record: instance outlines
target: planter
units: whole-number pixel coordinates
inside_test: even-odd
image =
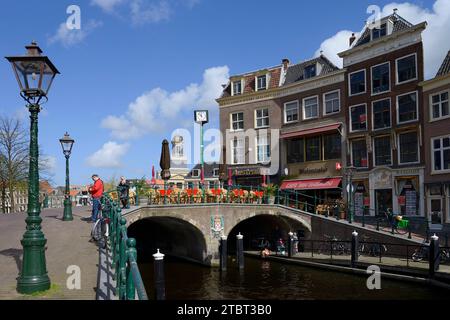
[[[150,204],[149,203],[149,198],[146,196],[139,196],[138,200],[138,204],[141,206]]]
[[[346,213],[343,211],[341,211],[340,214],[340,219],[345,219],[346,217]]]
[[[270,195],[269,197],[268,195],[268,204],[275,204],[275,196]]]

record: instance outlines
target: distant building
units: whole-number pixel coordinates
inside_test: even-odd
[[[206,189],[212,189],[220,187],[219,178],[219,163],[204,163],[204,181]],[[201,164],[197,164],[185,177],[185,187],[191,189],[199,189],[201,181]]]

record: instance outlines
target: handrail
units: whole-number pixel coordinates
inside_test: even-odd
[[[104,192],[102,199],[102,209],[109,219],[110,225],[109,250],[111,250],[112,256],[112,264],[111,266],[114,270],[113,278],[116,282],[116,290],[115,295],[121,300],[134,300],[136,292],[138,296],[139,300],[148,300],[144,284],[137,265],[136,239],[132,238],[128,238],[127,233],[126,220],[122,215],[120,207],[117,202],[112,199],[109,192]]]

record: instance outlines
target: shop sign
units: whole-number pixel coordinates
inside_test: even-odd
[[[249,176],[260,175],[261,171],[261,169],[259,168],[243,168],[241,169],[235,169],[234,175],[237,176]]]
[[[304,168],[300,168],[299,170],[299,174],[311,174],[322,173],[327,172],[328,169],[327,166],[321,166],[323,167],[314,168],[310,168],[308,167]]]

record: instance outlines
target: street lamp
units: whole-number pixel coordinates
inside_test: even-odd
[[[201,183],[200,183],[202,190],[202,201],[204,201],[204,192],[205,194],[204,185],[204,151],[203,130],[203,125],[209,122],[209,116],[208,110],[195,110],[194,113],[194,121],[199,124],[200,124],[200,151],[201,173]]]
[[[64,204],[64,208],[63,221],[73,221],[72,210],[72,206],[70,196],[69,170],[69,160],[74,142],[76,142],[69,136],[70,135],[66,132],[63,138],[59,140],[61,144],[64,155],[66,159],[66,184]]]
[[[45,246],[47,241],[41,229],[42,218],[40,216],[39,191],[38,145],[38,115],[40,111],[40,107],[39,103],[43,99],[47,100],[47,96],[51,85],[55,77],[59,72],[49,59],[48,57],[41,55],[42,51],[36,43],[32,41],[31,45],[26,46],[27,52],[25,56],[19,56],[5,57],[11,64],[20,88],[20,94],[27,104],[30,114],[30,135],[28,197],[27,218],[25,219],[27,226],[21,242],[23,249],[22,269],[17,280],[17,292],[24,294],[29,294],[35,292],[44,291],[50,289],[50,280],[47,272],[45,258]]]
[[[353,218],[353,208],[354,206],[352,202],[353,202],[352,196],[353,194],[353,190],[352,179],[356,169],[354,166],[348,166],[350,167],[346,167],[345,172],[347,184],[346,192],[347,190],[347,195],[348,215],[348,222],[352,224]]]

